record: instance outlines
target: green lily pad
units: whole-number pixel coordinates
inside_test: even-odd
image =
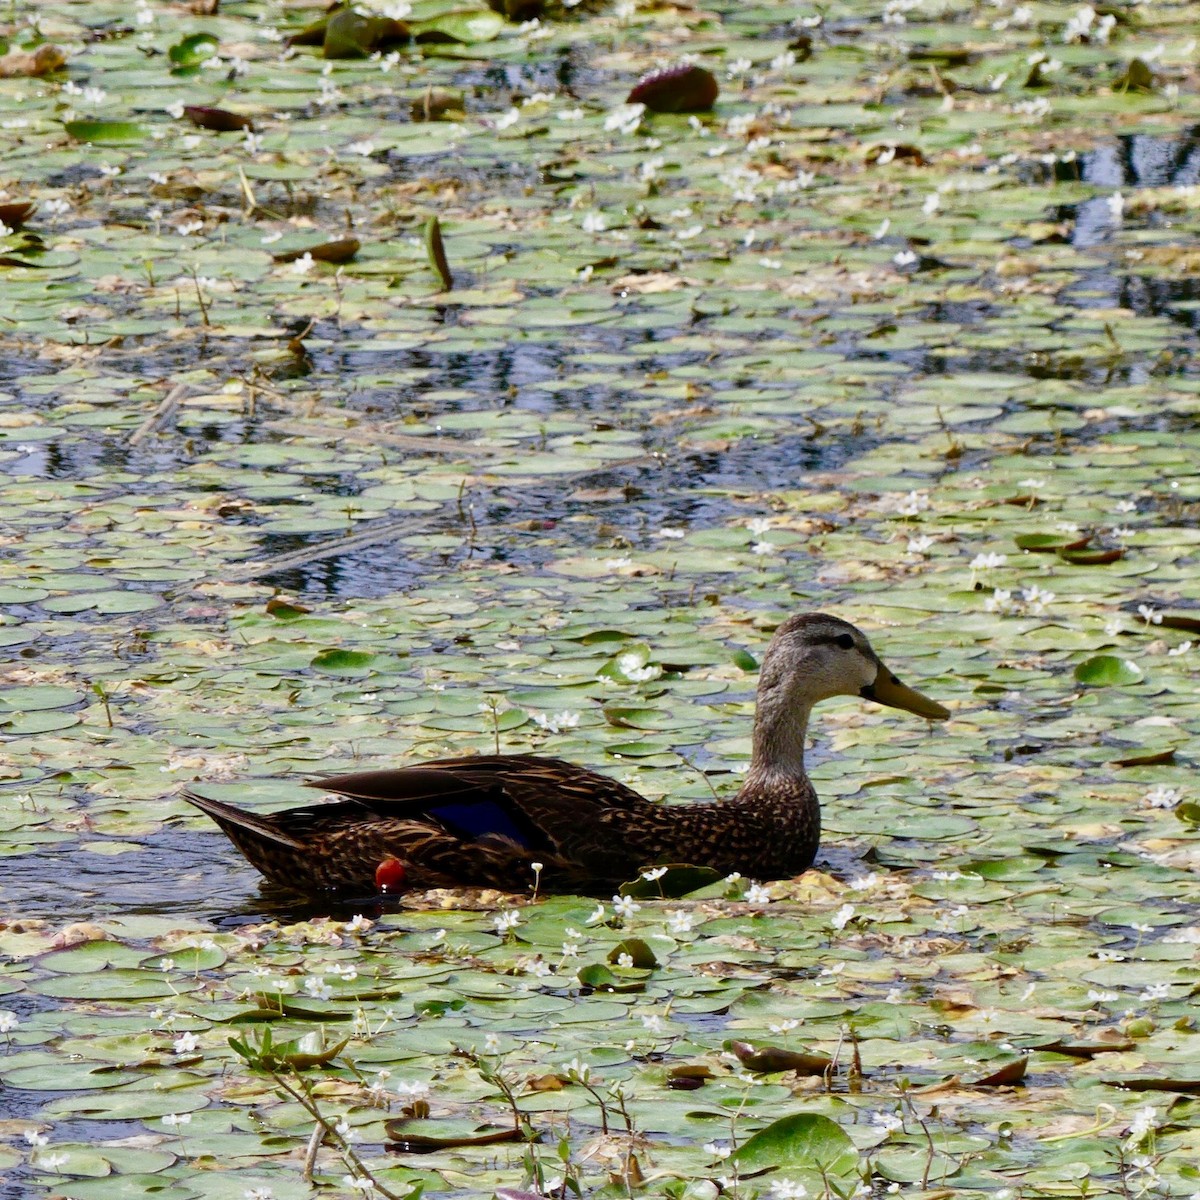
[[[1088,686],[1101,687],[1129,685],[1141,682],[1145,676],[1136,663],[1128,659],[1112,655],[1095,655],[1076,666],[1074,676],[1077,681]]]

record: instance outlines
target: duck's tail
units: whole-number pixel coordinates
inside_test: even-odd
[[[287,886],[294,877],[297,858],[305,855],[308,849],[305,843],[284,831],[271,816],[260,816],[185,789],[180,796],[211,817],[252,866],[268,878]]]

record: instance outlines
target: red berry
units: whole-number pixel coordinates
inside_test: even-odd
[[[393,856],[389,856],[380,862],[375,871],[375,885],[382,892],[394,891],[402,888],[406,878],[406,868],[403,862]]]

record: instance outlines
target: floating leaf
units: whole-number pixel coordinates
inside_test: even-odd
[[[36,201],[6,201],[0,203],[0,223],[6,226],[11,230],[19,230],[36,209]]]
[[[356,238],[350,237],[321,243],[310,247],[279,252],[272,256],[275,261],[281,263],[293,262],[307,255],[315,260],[338,264],[352,260],[360,248],[360,241]]]
[[[1135,56],[1126,67],[1113,81],[1112,86],[1114,91],[1125,92],[1149,92],[1155,89],[1156,83],[1153,71],[1143,59]]]
[[[1091,539],[1085,536],[1081,538],[1074,534],[1036,533],[1015,535],[1014,541],[1019,548],[1026,551],[1038,553],[1050,553],[1071,550],[1081,550],[1087,546]]]
[[[803,1076],[823,1076],[832,1068],[832,1060],[828,1055],[799,1052],[775,1046],[757,1046],[741,1041],[731,1041],[728,1046],[746,1069],[757,1074],[767,1074],[781,1072],[794,1072]]]
[[[376,656],[371,652],[340,649],[330,649],[321,652],[312,659],[310,665],[315,669],[335,673],[350,673],[359,674],[369,665]]]
[[[649,73],[638,81],[627,96],[627,103],[643,103],[648,110],[661,113],[701,112],[711,110],[718,96],[719,88],[715,77],[709,70],[694,64],[681,64]]]
[[[851,1139],[836,1123],[823,1115],[812,1113],[798,1113],[775,1121],[752,1136],[737,1149],[730,1159],[743,1175],[775,1168],[797,1168],[835,1178],[850,1176],[858,1170],[859,1155]]]
[[[251,118],[224,109],[206,106],[190,105],[183,108],[184,115],[196,126],[214,131],[227,132],[246,130],[252,131],[254,127]]]
[[[617,944],[608,954],[608,963],[617,964],[622,956],[627,956],[632,960],[630,965],[635,968],[642,969],[653,969],[659,967],[659,961],[646,941],[640,938],[626,938]]]
[[[970,1086],[979,1087],[1008,1086],[1014,1085],[1024,1081],[1028,1063],[1028,1056],[1021,1056],[1011,1060],[981,1076],[969,1078],[965,1080]]]
[[[362,14],[346,6],[331,12],[326,18],[323,39],[323,54],[326,59],[340,59],[361,58],[407,41],[410,35],[409,26],[401,20],[385,17]]]
[[[500,15],[491,10],[453,10],[413,23],[413,40],[420,43],[450,42],[469,45],[492,41],[504,30],[504,21]]]
[[[101,144],[126,144],[139,142],[145,139],[147,132],[143,126],[133,122],[109,120],[73,120],[64,123],[64,128],[71,137],[78,141]]]
[[[1143,680],[1143,673],[1137,664],[1128,659],[1112,655],[1099,655],[1090,657],[1075,668],[1074,676],[1077,681],[1089,686],[1100,687],[1137,684]]]
[[[179,70],[189,70],[198,68],[202,63],[216,54],[219,44],[218,37],[206,32],[200,32],[185,37],[168,49],[168,58]]]
[[[0,78],[31,77],[42,77],[60,70],[66,65],[67,55],[59,46],[47,43],[30,53],[16,52],[9,53],[0,59]]]

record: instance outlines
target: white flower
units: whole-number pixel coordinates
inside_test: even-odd
[[[666,539],[675,540],[686,538],[686,531],[681,529],[665,527],[658,531],[656,536]]]
[[[644,1028],[653,1033],[662,1033],[664,1028],[661,1016],[654,1014],[641,1014],[641,1020]]]
[[[880,878],[876,872],[869,872],[865,875],[848,880],[848,885],[851,890],[862,891],[871,890],[880,884]]]
[[[1158,1113],[1154,1108],[1154,1104],[1148,1104],[1134,1113],[1133,1120],[1129,1122],[1129,1141],[1138,1142],[1158,1126]]]
[[[521,917],[519,912],[515,910],[507,910],[493,916],[493,923],[497,933],[503,935],[519,926],[521,922]]]
[[[922,205],[922,212],[926,215],[931,215],[937,211],[940,206],[940,195],[936,192],[928,194]]]
[[[595,212],[591,212],[584,215],[581,225],[584,232],[589,233],[597,233],[604,232],[607,228],[607,223],[606,219],[602,213]]]
[[[1094,990],[1089,990],[1087,994],[1088,1002],[1092,1004],[1101,1003],[1109,1003],[1117,1001],[1119,997],[1118,993],[1114,992],[1105,992]]]
[[[772,898],[767,888],[757,883],[752,882],[747,887],[744,898],[746,902],[753,904],[766,904],[771,902]]]
[[[69,1155],[64,1153],[57,1154],[39,1155],[37,1162],[38,1166],[52,1172],[56,1172],[69,1161]]]
[[[1186,640],[1175,647],[1168,650],[1168,656],[1173,657],[1177,657],[1185,655],[1191,650],[1193,644],[1190,640]]]
[[[185,1054],[193,1052],[199,1047],[199,1039],[194,1033],[184,1033],[178,1036],[173,1043],[174,1054]]]
[[[1144,1002],[1161,1000],[1167,998],[1170,993],[1170,984],[1166,982],[1147,985],[1139,995],[1139,999]]]
[[[1004,566],[1007,560],[1007,555],[996,553],[979,553],[971,561],[968,568],[973,571],[986,570]]]
[[[1114,510],[1118,513],[1133,513],[1137,511],[1137,506],[1136,502],[1128,500],[1122,500],[1115,503]]]
[[[772,554],[776,552],[776,547],[765,541],[756,542],[752,547],[752,551],[755,555],[762,556]]]
[[[535,723],[541,728],[552,734],[560,733],[563,729],[574,728],[578,726],[580,719],[580,713],[571,711],[565,711],[555,714],[533,713]]]
[[[369,157],[375,150],[374,143],[369,140],[363,140],[348,144],[346,148],[349,153],[356,154],[365,157]],[[252,149],[248,143],[247,149]]]
[[[579,943],[571,941],[564,941],[562,944],[562,949],[561,953],[564,958],[578,957],[580,953]]]
[[[711,1156],[719,1160],[727,1159],[732,1153],[731,1147],[725,1146],[715,1142],[711,1142],[703,1145],[703,1150]]]
[[[358,1135],[352,1128],[344,1115],[337,1122],[334,1127],[336,1133],[341,1137],[344,1142],[351,1142],[357,1139]]]
[[[909,538],[907,545],[907,554],[925,555],[931,547],[935,544],[936,540],[932,535],[922,535],[915,538]]]
[[[307,251],[302,255],[291,263],[292,274],[303,275],[310,273],[316,264],[311,253]]]
[[[629,136],[637,132],[645,111],[645,105],[640,103],[634,104],[625,104],[612,111],[605,119],[604,128],[606,132],[618,132],[625,136]]]
[[[903,1129],[903,1121],[901,1117],[894,1113],[871,1112],[871,1117],[872,1123],[881,1126],[889,1133],[898,1131]]]
[[[375,1186],[372,1180],[365,1176],[358,1176],[351,1174],[344,1176],[342,1182],[343,1186],[347,1187],[354,1190],[360,1190],[365,1195],[375,1190]]]
[[[1073,15],[1064,28],[1062,39],[1064,43],[1070,43],[1081,39],[1087,35],[1097,17],[1096,10],[1090,5],[1084,5]]]
[[[848,903],[842,905],[838,910],[831,918],[830,922],[832,927],[837,930],[843,930],[853,917],[856,911],[856,907]]]
[[[1122,221],[1125,208],[1125,200],[1121,192],[1116,192],[1106,198],[1105,202],[1114,223],[1118,223]]]
[[[623,918],[629,918],[639,911],[641,906],[636,903],[632,897],[627,896],[613,895],[613,907],[616,914]]]
[[[167,1114],[162,1117],[162,1123],[171,1128],[175,1128],[190,1123],[192,1118],[191,1113],[182,1113],[180,1114]]]
[[[1137,610],[1139,615],[1147,625],[1162,623],[1162,614],[1159,610],[1148,604],[1139,604]]]
[[[588,1083],[591,1078],[591,1072],[589,1066],[576,1056],[569,1062],[563,1065],[561,1069],[563,1074],[569,1079],[581,1083]]]
[[[618,657],[616,665],[618,671],[632,682],[645,682],[658,678],[662,673],[662,668],[655,664],[643,663],[641,655],[635,652],[629,652]]]
[[[1028,607],[1030,612],[1036,615],[1040,615],[1044,613],[1047,605],[1055,599],[1055,593],[1042,589],[1035,584],[1022,590],[1022,599]]]
[[[1177,789],[1170,788],[1163,785],[1159,785],[1147,792],[1142,799],[1142,807],[1172,809],[1179,804],[1183,797],[1182,792]]]
[[[918,255],[912,250],[906,249],[897,252],[893,257],[892,261],[898,267],[910,266],[916,264],[918,260]]]
[[[588,926],[600,923],[604,921],[607,914],[607,910],[603,904],[598,904],[595,910],[590,914],[585,923]]]
[[[648,882],[653,882],[662,878],[667,873],[667,869],[664,865],[646,870],[641,873],[641,879]]]
[[[801,1200],[808,1195],[806,1186],[799,1182],[781,1178],[771,1182],[768,1193],[777,1200]]]
[[[984,603],[985,611],[1002,614],[1013,611],[1012,591],[1008,589],[995,588],[991,597],[987,598]]]
[[[770,1032],[777,1035],[781,1035],[789,1033],[799,1027],[800,1023],[798,1019],[787,1019],[777,1023],[773,1023],[768,1026]]]
[[[927,495],[911,490],[904,499],[897,504],[896,511],[900,516],[914,516],[930,508],[930,500]]]
[[[631,969],[634,965],[634,958],[628,953],[621,953],[618,957],[616,965],[623,969]]]
[[[485,1035],[484,1044],[484,1049],[486,1053],[495,1054],[499,1052],[501,1044],[499,1036],[492,1031]]]
[[[41,1147],[48,1144],[48,1136],[35,1129],[26,1129],[23,1135],[26,1142],[30,1145],[36,1147]]]
[[[347,925],[348,930],[354,932],[364,932],[369,930],[373,926],[373,922],[362,914],[356,914]]]
[[[758,517],[748,521],[746,527],[748,531],[757,536],[760,536],[766,533],[772,528],[772,524],[769,518]]]
[[[520,118],[520,111],[515,107],[510,107],[506,112],[496,117],[493,122],[494,128],[499,131],[504,130],[516,124]]]
[[[669,915],[667,928],[670,933],[679,934],[690,932],[693,926],[693,918],[689,913],[683,910],[673,910]]]
[[[332,995],[332,988],[326,983],[324,977],[314,976],[306,979],[304,985],[305,992],[311,997],[323,1000],[329,1000]]]
[[[414,1081],[399,1081],[395,1086],[396,1093],[400,1098],[408,1101],[426,1099],[431,1093],[431,1088],[428,1082],[418,1080]]]

